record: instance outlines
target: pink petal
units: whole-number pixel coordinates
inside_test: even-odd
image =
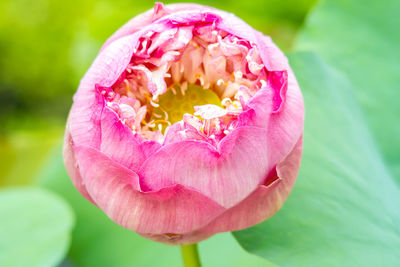
[[[170,126],[168,126],[164,134],[164,136],[165,136],[163,145],[164,145],[175,142],[184,140],[182,134],[182,133],[185,129],[182,120],[181,122],[177,122],[173,124]]]
[[[150,54],[152,53],[158,48],[164,44],[169,40],[175,37],[175,35],[177,32],[178,28],[171,28],[171,29],[158,33],[156,37],[152,38],[152,43],[150,47],[148,49],[148,54]]]
[[[206,120],[212,119],[220,117],[227,115],[228,111],[227,110],[215,105],[211,104],[205,104],[207,105],[195,106],[194,107],[195,112],[194,115],[199,116]]]
[[[101,125],[101,114],[105,104],[104,99],[100,94],[96,94],[94,90],[95,86],[93,86],[93,92],[90,88],[88,84],[87,88],[81,81],[80,88],[84,88],[80,94],[76,94],[74,98],[74,102],[69,114],[67,125],[69,129],[71,137],[75,143],[82,144],[98,148],[100,146],[101,134],[100,123]]]
[[[135,33],[151,23],[155,20],[166,14],[169,13],[164,8],[162,4],[161,5],[156,3],[155,7],[133,18],[115,32],[105,43],[101,49],[101,51],[103,50],[110,44],[116,40],[129,35]]]
[[[200,193],[190,190],[183,186],[177,185],[150,192],[142,192],[140,188],[139,179],[138,175],[134,172],[113,161],[100,152],[88,147],[80,146],[75,149],[83,179],[83,183],[91,197],[98,207],[102,209],[112,220],[124,227],[138,232],[143,234],[150,233],[154,234],[177,233],[184,233],[189,232],[207,223],[225,210],[208,198]]]
[[[261,185],[244,200],[242,202],[228,210],[214,220],[209,225],[198,231],[208,233],[214,233],[231,231],[235,231],[246,228],[261,222],[268,218],[277,212],[281,207],[291,191],[296,179],[297,173],[299,169],[302,151],[302,136],[297,142],[293,150],[276,166],[277,180],[268,185]]]
[[[304,111],[304,105],[302,95],[299,87],[292,71],[289,68],[288,75],[288,89],[287,89],[285,102],[280,112],[271,114],[268,126],[268,139],[271,145],[271,149],[275,151],[274,156],[277,160],[281,159],[291,151],[302,134],[303,133]]]
[[[153,154],[159,149],[161,148],[161,144],[159,142],[155,141],[145,141],[141,143],[141,149],[144,154],[146,158],[151,156]]]
[[[102,112],[101,127],[102,137],[100,150],[102,152],[113,160],[126,167],[134,171],[138,170],[145,159],[146,158],[140,144],[140,140],[136,139],[130,128],[123,124],[119,119],[116,113],[106,107]]]
[[[153,22],[154,21],[163,16],[167,14],[171,13],[171,11],[165,7],[163,3],[159,2],[155,2],[154,11],[152,18]]]
[[[228,80],[229,79],[229,75],[226,71],[226,58],[222,56],[219,56],[215,57],[211,55],[208,53],[204,53],[202,62],[203,64],[205,75],[206,78],[209,83],[215,83],[220,79],[224,80]]]
[[[196,190],[215,201],[224,207],[230,208],[242,200],[258,187],[277,162],[269,162],[269,153],[276,153],[269,149],[266,130],[254,127],[242,127],[235,130],[221,141],[217,148],[201,141],[183,141],[166,145],[146,160],[139,171],[144,189],[153,191],[177,184]]]
[[[156,69],[158,70],[151,71],[146,67],[144,65],[140,65],[131,67],[132,71],[138,71],[144,74],[144,76],[147,81],[148,90],[154,95],[152,96],[157,96],[164,93],[167,89],[167,86],[164,79],[164,76],[167,71],[167,64],[166,64]]]
[[[290,69],[287,58],[283,53],[273,42],[270,37],[266,36],[259,32],[253,31],[255,34],[255,40],[254,40],[259,51],[260,56],[264,64],[268,71],[280,71]]]
[[[68,120],[68,124],[72,138],[75,144],[83,144],[94,147],[98,149],[100,145],[101,136],[100,125],[101,114],[104,107],[104,99],[99,91],[99,87],[110,87],[118,78],[123,71],[127,66],[133,53],[134,45],[137,40],[137,36],[131,36],[117,40],[99,54],[81,82],[78,91],[74,97],[74,102]]]
[[[267,129],[267,136],[269,144],[269,149],[274,152],[270,155],[274,158],[269,158],[273,162],[277,162],[291,151],[302,134],[303,130],[304,112],[304,108],[303,99],[299,87],[291,70],[288,71],[288,82],[287,91],[285,95],[285,102],[280,108],[279,112],[274,112],[274,105],[276,94],[280,91],[274,91],[268,88],[263,88],[257,92],[253,98],[248,102],[244,112],[239,117],[240,125],[255,126]]]
[[[64,139],[63,154],[64,163],[66,170],[70,177],[73,184],[78,191],[87,199],[94,204],[96,204],[94,202],[87,191],[84,184],[83,183],[82,177],[80,173],[80,169],[77,161],[76,156],[74,149],[74,144],[70,133],[68,128],[67,126]]]
[[[287,81],[288,83],[288,75],[286,71],[274,71],[268,73],[268,83],[273,92],[272,104],[272,112],[275,113],[280,112],[284,105],[284,103],[288,86]]]
[[[186,27],[179,27],[177,32],[174,38],[174,40],[170,40],[163,48],[164,51],[174,50],[178,50],[182,48],[187,45],[192,38],[192,36],[193,26],[188,26]]]
[[[279,113],[283,108],[285,104],[286,96],[288,88],[288,79],[291,78],[291,89],[290,93],[295,97],[300,99],[302,105],[302,96],[298,85],[293,75],[288,77],[288,71],[273,71],[268,73],[268,83],[259,90],[256,93],[247,103],[247,109],[251,108],[255,110],[258,109],[258,120],[261,121],[269,118],[270,114]]]
[[[129,21],[113,34],[106,42],[103,46],[101,50],[103,50],[111,43],[118,39],[137,32],[141,30],[156,20],[171,13],[176,12],[190,10],[212,10],[211,8],[199,5],[193,4],[174,4],[165,6],[159,3],[156,3],[155,7],[135,17]],[[156,16],[153,15],[156,14]]]

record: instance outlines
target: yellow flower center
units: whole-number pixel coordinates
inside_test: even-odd
[[[194,114],[194,106],[198,106],[208,104],[213,104],[221,107],[221,101],[215,92],[209,89],[204,89],[197,85],[189,85],[185,91],[179,86],[175,85],[164,94],[159,96],[158,107],[155,106],[150,121],[154,121],[155,129],[162,129],[162,133],[164,133],[166,127],[171,124],[180,121],[185,113]]]

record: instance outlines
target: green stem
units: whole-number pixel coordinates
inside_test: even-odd
[[[196,242],[195,244],[183,246],[181,246],[182,257],[183,259],[184,267],[201,267],[197,246]]]

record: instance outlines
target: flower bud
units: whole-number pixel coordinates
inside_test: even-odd
[[[273,215],[282,205],[294,185],[301,158],[304,109],[300,89],[284,55],[270,39],[231,14],[205,6],[186,4],[163,5],[157,2],[155,8],[132,19],[107,40],[90,68],[81,81],[68,119],[65,137],[64,154],[65,165],[73,183],[83,196],[105,212],[113,221],[146,237],[163,243],[182,245],[200,241],[218,232],[233,231],[249,227]]]

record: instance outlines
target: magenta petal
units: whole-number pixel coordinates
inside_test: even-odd
[[[145,161],[139,172],[145,190],[157,190],[177,184],[196,190],[215,201],[224,207],[229,208],[241,201],[260,185],[276,162],[269,162],[269,145],[267,141],[267,130],[254,127],[243,127],[235,130],[223,139],[217,148],[207,143],[199,141],[185,141],[168,144],[163,147]]]
[[[201,232],[210,233],[214,233],[240,230],[261,222],[276,213],[280,208],[288,196],[295,182],[300,163],[302,151],[302,137],[297,142],[294,148],[276,167],[277,177],[279,178],[267,186],[261,185],[245,199],[242,202],[228,210],[218,217],[205,227],[199,230]]]
[[[151,192],[141,192],[140,188],[138,175],[134,172],[113,161],[100,152],[91,148],[80,146],[82,147],[75,147],[80,169],[82,173],[83,183],[94,202],[114,221],[124,227],[144,234],[149,233],[155,234],[174,233],[186,233],[202,226],[225,210],[220,206],[202,194],[179,185],[164,188],[160,190]]]

